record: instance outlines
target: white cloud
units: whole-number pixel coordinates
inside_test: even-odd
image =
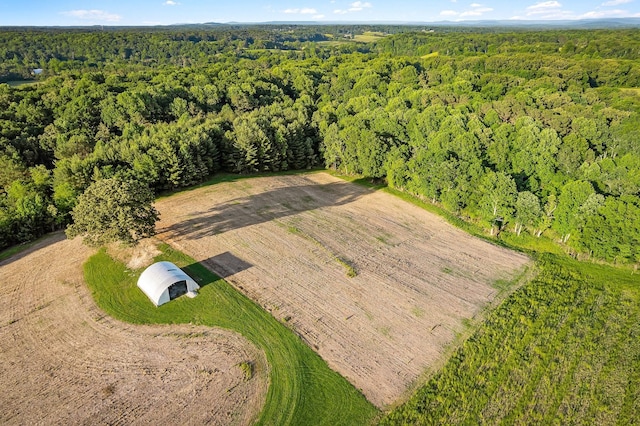
[[[563,9],[563,5],[557,1],[545,1],[543,2],[539,2],[526,8],[525,12],[527,19],[546,20],[569,19],[575,19],[579,18],[574,12]]]
[[[481,16],[486,13],[493,11],[494,9],[489,7],[485,7],[481,4],[477,3],[473,3],[469,6],[472,8],[461,12],[459,12],[452,10],[442,10],[440,13],[441,16],[458,16],[462,18],[467,17],[477,17]]]
[[[562,4],[557,1],[547,1],[543,2],[539,2],[526,8],[526,15],[533,15],[546,14],[553,11],[554,13],[558,9],[562,8]]]
[[[324,18],[326,16],[322,14],[317,14],[319,15],[314,15],[312,18],[317,20],[320,19]]]
[[[358,1],[354,1],[356,2],[351,3],[349,8],[345,10],[346,9],[336,9],[332,12],[335,14],[346,14],[352,12],[358,12],[363,10],[367,8],[371,8],[373,7],[372,3],[368,2]]]
[[[113,22],[117,22],[121,20],[121,16],[101,10],[91,9],[93,10],[77,10],[65,11],[61,12],[61,14],[75,18],[86,20],[100,21]]]
[[[347,10],[350,12],[354,12],[363,10],[365,8],[371,8],[372,4],[368,2],[365,2],[357,1],[352,3],[350,8]]]
[[[621,17],[628,16],[628,12],[623,10],[619,10],[607,10],[591,11],[581,15],[577,18],[582,19],[595,19],[611,17]]]
[[[475,9],[466,11],[461,13],[460,15],[461,17],[472,16],[481,16],[485,13],[493,11],[493,8],[484,7],[480,7]]]
[[[178,5],[181,3],[172,0],[168,0],[163,3],[164,5],[173,6]]]
[[[623,4],[631,3],[634,0],[609,0],[611,1],[607,1],[601,4],[601,6],[615,6]]]
[[[295,8],[291,8],[283,11],[286,14],[316,14],[318,13],[316,9],[310,8],[301,8],[303,9]]]

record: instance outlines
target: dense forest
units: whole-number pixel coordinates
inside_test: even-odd
[[[199,183],[218,171],[245,173],[324,167],[386,181],[392,187],[437,204],[493,233],[507,232],[553,238],[575,253],[621,263],[640,263],[640,61],[640,30],[559,31],[405,31],[388,27],[381,30],[391,34],[367,43],[344,37],[371,27],[270,27],[139,30],[0,30],[0,82],[0,119],[0,249],[66,226],[77,198],[93,181],[113,177],[143,181],[156,193]],[[43,74],[29,75],[39,67]]]

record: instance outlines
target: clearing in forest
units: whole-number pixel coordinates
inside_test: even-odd
[[[447,223],[441,218],[389,194],[345,182],[326,173],[261,177],[221,183],[177,194],[159,201],[156,205],[162,215],[158,230],[161,237],[207,266],[253,299],[296,332],[334,368],[360,389],[371,402],[381,407],[395,402],[421,374],[440,359],[446,347],[464,327],[464,320],[475,317],[497,295],[496,280],[512,280],[530,263],[527,257],[471,236]]]

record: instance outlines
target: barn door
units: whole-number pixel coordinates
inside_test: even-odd
[[[182,295],[187,293],[187,285],[186,281],[182,280],[184,281],[179,281],[173,284],[168,288],[170,301]]]

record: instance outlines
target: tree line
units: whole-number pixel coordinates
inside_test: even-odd
[[[167,61],[141,67],[134,60],[118,69],[48,69],[49,76],[37,84],[16,87],[0,84],[0,246],[6,247],[65,225],[79,195],[93,182],[112,177],[142,182],[156,192],[192,185],[219,171],[243,173],[324,167],[385,180],[391,186],[437,204],[496,233],[505,231],[555,238],[573,250],[612,261],[640,262],[640,145],[638,141],[640,67],[636,59],[638,30],[591,32],[591,41],[583,47],[584,31],[550,32],[468,33],[422,33],[400,34],[369,44],[346,49],[306,40],[296,55],[275,48],[259,50],[241,45],[240,52],[180,52],[192,66],[174,62],[177,56],[167,52]],[[462,39],[481,44],[491,41],[496,47],[447,51]],[[111,36],[115,53],[126,32],[97,33],[107,47]],[[86,44],[86,33],[62,32],[73,46]],[[557,46],[531,51],[523,50],[529,39]],[[163,37],[163,32],[133,33],[139,39]],[[626,48],[611,47],[614,39],[630,41]],[[202,37],[196,31],[182,35],[183,39]],[[571,40],[577,48],[569,55],[566,45]],[[589,43],[597,53],[585,54]],[[38,48],[31,44],[22,53]],[[103,65],[107,58],[94,58]],[[197,45],[204,40],[186,42]]]
[[[184,66],[197,66],[218,62],[221,55],[255,59],[270,52],[287,51],[288,58],[303,59],[311,57],[327,58],[334,55],[355,52],[415,56],[422,56],[436,53],[451,56],[466,56],[525,53],[599,59],[638,59],[640,55],[640,38],[636,30],[566,30],[526,31],[510,28],[485,28],[436,26],[436,29],[418,26],[380,25],[237,25],[201,24],[197,25],[134,28],[120,27],[66,29],[36,28],[0,28],[0,82],[33,78],[32,69],[42,69],[45,77],[66,70],[88,70],[105,69],[113,71],[134,67],[145,69],[169,65]],[[375,31],[382,34],[397,34],[371,43],[358,43],[343,37],[362,34],[368,31]]]

